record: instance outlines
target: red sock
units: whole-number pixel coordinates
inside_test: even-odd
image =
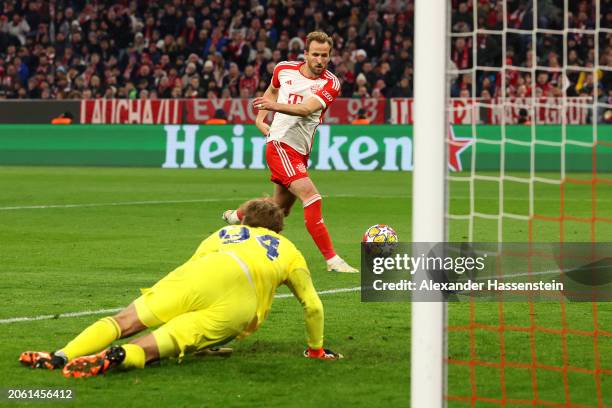
[[[236,215],[239,220],[242,221],[244,215],[242,211],[239,209],[236,210]]]
[[[322,204],[320,195],[317,194],[304,202],[304,214],[305,224],[307,229],[315,243],[326,260],[328,260],[336,255],[327,229],[323,221],[322,214]]]

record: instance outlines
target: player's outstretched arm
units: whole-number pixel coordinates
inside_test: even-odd
[[[264,136],[267,136],[270,130],[270,126],[265,121],[268,112],[260,108],[256,120],[256,124],[257,128],[261,131]],[[268,100],[276,101],[278,97],[279,89],[270,84],[269,86],[263,95],[263,98],[266,98]]]
[[[292,271],[288,280],[286,283],[298,301],[302,304],[306,326],[308,348],[316,349],[320,349],[323,345],[324,317],[324,312],[322,303],[314,287],[309,273],[307,269],[297,269]]]
[[[278,112],[293,116],[306,117],[319,110],[324,109],[322,104],[316,97],[310,97],[303,102],[298,104],[290,104],[280,103],[267,99],[264,96],[253,99],[253,106],[254,108],[262,110]]]

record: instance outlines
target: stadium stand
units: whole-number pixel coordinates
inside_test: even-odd
[[[142,1],[22,1],[8,0],[3,2],[0,18],[0,99],[181,98],[249,98],[263,94],[276,62],[301,59],[306,34],[313,30],[324,30],[333,36],[336,46],[331,68],[342,81],[341,97],[412,97],[413,22],[414,1],[388,0],[383,2],[352,0],[275,1],[229,1],[177,0],[164,2]],[[470,69],[475,46],[480,65],[500,66],[502,57],[509,64],[528,68],[534,62],[530,39],[520,33],[510,36],[504,56],[498,35],[480,33],[474,45],[470,36],[453,38],[451,60],[458,69]],[[529,96],[532,92],[544,96],[560,96],[564,81],[560,72],[553,72],[563,58],[563,45],[557,36],[544,34],[537,38],[538,55],[548,60],[538,63],[552,68],[538,73],[533,90],[529,72],[511,71],[507,80],[507,96]],[[567,96],[595,96],[605,103],[612,104],[612,34],[599,35],[599,66],[608,68],[599,71],[598,89],[593,89],[593,75],[581,70],[569,71]],[[479,30],[496,30],[503,26],[502,2],[498,0],[453,0],[452,28],[454,33],[471,32],[475,6]],[[570,1],[569,27],[593,28],[598,17],[601,27],[612,28],[612,0],[603,0],[597,17],[591,1]],[[452,82],[451,97],[497,97],[501,81],[498,73],[482,72],[477,78],[477,95],[471,95],[470,75],[458,75]],[[596,38],[574,33],[568,38],[567,65],[592,68]],[[528,0],[508,0],[507,28],[530,30],[533,26]],[[547,12],[539,14],[538,28],[557,29],[563,26],[563,0],[546,1]],[[599,121],[612,120],[612,112],[601,112]]]

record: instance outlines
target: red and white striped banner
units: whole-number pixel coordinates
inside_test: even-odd
[[[481,99],[463,98],[452,98],[448,106],[450,123],[468,125],[473,123],[478,124],[501,124],[505,114],[505,124],[517,124],[520,109],[526,109],[528,113],[527,119],[532,123],[541,124],[562,124],[561,111],[566,110],[566,124],[587,124],[589,114],[593,106],[590,98],[580,97],[565,98],[565,108],[563,104],[563,98],[557,97],[549,97],[547,98],[538,98],[535,102],[535,120],[531,117],[533,100],[529,98],[516,98],[506,99],[503,104],[500,99],[486,101]],[[413,124],[413,106],[414,100],[410,98],[391,98],[390,103],[390,124]]]
[[[139,100],[117,99],[97,99],[95,100],[85,100],[81,101],[80,123],[85,124],[178,124],[182,123],[182,107],[183,101],[179,100],[169,99]]]
[[[216,110],[222,109],[231,124],[254,124],[256,116],[249,99],[187,99],[183,100],[169,99],[143,100],[109,99],[81,100],[80,124],[202,124],[214,116]],[[449,103],[450,122],[454,124],[501,124],[504,118],[507,124],[517,124],[520,109],[527,109],[529,122],[537,124],[562,124],[562,110],[566,111],[565,124],[587,124],[593,107],[590,98],[580,97],[566,98],[564,107],[562,98],[538,98],[535,103],[535,118],[531,117],[533,100],[529,98],[518,98],[508,99],[502,104],[499,99],[485,101],[480,99],[462,98],[452,98]],[[363,99],[339,98],[330,107],[324,116],[324,124],[349,124],[357,117],[359,110],[363,109],[371,124],[413,124],[413,98]],[[387,102],[389,105],[387,122],[385,111]]]

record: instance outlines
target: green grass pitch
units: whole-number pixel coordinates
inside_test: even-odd
[[[0,167],[0,319],[119,308],[138,296],[140,287],[147,287],[188,258],[203,238],[222,225],[221,212],[247,199],[272,192],[266,171],[186,170],[99,168]],[[102,314],[0,324],[0,388],[74,388],[75,400],[67,406],[78,406],[277,407],[407,407],[410,399],[410,305],[406,303],[361,303],[358,291],[322,294],[326,317],[326,346],[345,354],[345,359],[338,362],[309,361],[300,356],[305,344],[301,306],[292,298],[276,298],[268,321],[253,336],[233,344],[235,351],[230,359],[188,356],[181,364],[169,360],[140,371],[113,372],[102,378],[66,380],[58,372],[25,369],[16,362],[21,350],[52,350],[61,346]],[[411,173],[384,172],[312,172],[312,176],[324,198],[323,213],[337,251],[354,265],[359,263],[359,242],[365,229],[375,223],[391,224],[404,242],[410,239],[411,207]],[[469,367],[449,365],[449,395],[470,397],[476,389],[476,406],[496,407],[485,399],[499,399],[503,392],[509,400],[533,400],[532,379],[528,369],[507,367],[502,371],[494,367],[476,367],[472,377]],[[564,344],[560,335],[536,335],[537,362],[554,366],[564,365],[562,349],[568,349],[569,366],[596,369],[593,336],[568,335]],[[359,276],[326,273],[323,261],[303,226],[302,210],[297,204],[284,232],[301,249],[309,262],[317,290],[359,287]],[[597,406],[595,375],[568,371],[569,394],[574,405]],[[538,399],[565,406],[566,398],[562,371],[538,370]],[[500,334],[493,331],[475,330],[475,353],[480,361],[500,362]],[[520,333],[506,332],[504,336],[505,361],[531,363],[529,339]],[[593,331],[592,304],[567,304],[565,313],[568,326],[576,330]],[[559,304],[535,304],[536,324],[555,329],[562,328]],[[536,206],[539,213],[558,211],[558,186],[537,186]],[[506,325],[529,326],[530,312],[527,304],[509,303],[502,305]],[[449,334],[449,357],[457,359],[470,359],[469,331]],[[580,216],[591,212],[591,190],[568,193],[566,210]],[[497,212],[497,186],[484,184],[476,187],[478,211]],[[505,185],[506,211],[524,213],[526,202],[522,185]],[[451,209],[455,214],[468,211],[468,194],[461,183],[451,184]],[[499,325],[499,304],[476,304],[475,314],[477,322]],[[599,368],[612,370],[612,337],[598,338]],[[449,305],[449,325],[469,324],[469,303]],[[504,239],[526,241],[526,226],[517,221],[504,226]],[[599,215],[611,217],[612,188],[597,191]],[[612,331],[612,306],[600,303],[598,310],[599,329]],[[600,375],[600,388],[605,406],[612,406],[612,375]],[[544,241],[557,241],[558,225],[542,223],[537,235]],[[588,240],[588,228],[578,223],[567,226],[567,234],[575,240]],[[496,226],[485,222],[476,224],[476,236],[496,240]],[[597,231],[598,241],[612,241],[612,228],[602,224]],[[451,224],[451,239],[465,239],[465,224]],[[450,401],[448,406],[469,407],[471,402]]]

